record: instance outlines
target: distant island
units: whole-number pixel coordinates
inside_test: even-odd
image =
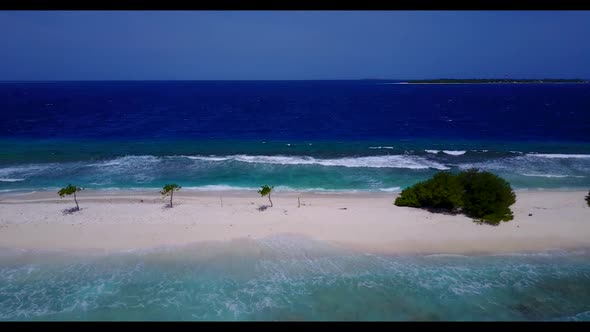
[[[424,80],[411,80],[405,81],[402,83],[417,84],[428,84],[426,83],[435,84],[459,84],[466,83],[475,84],[482,83],[480,84],[499,83],[507,83],[511,84],[518,83],[588,83],[588,80],[576,79],[428,79]]]

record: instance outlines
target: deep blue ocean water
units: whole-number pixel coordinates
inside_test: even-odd
[[[412,138],[546,141],[558,140],[590,142],[590,84],[481,84],[393,85],[375,81],[354,81],[190,82],[88,82],[4,83],[0,85],[0,105],[5,118],[0,127],[2,137],[131,139],[146,138],[193,138],[275,140],[343,140],[347,141]]]
[[[443,170],[455,171],[476,167],[504,176],[516,189],[588,189],[590,185],[590,84],[403,85],[379,81],[277,82],[58,82],[0,83],[0,193],[54,190],[70,182],[87,188],[102,189],[158,188],[172,181],[184,186],[182,190],[255,188],[263,184],[277,185],[277,190],[398,191]],[[0,320],[590,320],[590,257],[587,251],[468,256],[436,254],[432,255],[379,256],[353,252],[302,239],[281,236],[236,244],[196,244],[189,247],[113,254],[46,252],[0,249]]]

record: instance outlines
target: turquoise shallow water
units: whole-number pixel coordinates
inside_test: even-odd
[[[108,255],[81,253],[77,255],[53,252],[2,251],[0,259],[0,320],[220,320],[224,321],[245,320],[456,320],[460,321],[479,320],[590,320],[590,257],[588,251],[468,256],[456,255],[421,255],[387,256],[357,253],[294,236],[278,236],[257,241],[249,240],[226,243],[200,244],[181,248],[121,253]]]
[[[191,140],[58,140],[2,139],[0,143],[0,194],[17,191],[54,190],[70,182],[86,188],[101,189],[137,189],[161,188],[164,183],[177,182],[186,189],[200,190],[215,189],[252,189],[264,184],[275,185],[279,190],[397,191],[425,179],[442,170],[459,171],[474,167],[493,172],[507,179],[515,189],[556,188],[587,189],[590,185],[590,145],[582,143],[564,143],[416,140],[369,141],[347,142],[327,141]]]

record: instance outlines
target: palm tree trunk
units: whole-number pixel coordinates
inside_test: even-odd
[[[79,206],[76,198],[76,194],[74,192],[74,198],[76,205],[76,209],[79,210]]]
[[[172,209],[173,205],[173,201],[172,203],[173,197],[173,192],[175,191],[171,191],[170,206]]]
[[[269,200],[271,205],[269,206],[273,207],[273,203],[272,202],[270,192],[268,196],[269,198]]]

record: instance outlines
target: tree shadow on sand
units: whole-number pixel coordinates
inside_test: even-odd
[[[82,209],[80,209],[76,207],[72,207],[74,208],[70,208],[64,209],[61,211],[63,215],[70,215],[81,210]]]
[[[261,205],[256,209],[261,212],[264,211],[270,207],[269,205]]]
[[[423,207],[419,209],[421,209],[425,210],[431,213],[447,215],[451,215],[453,216],[457,215],[462,214],[462,211],[457,209],[458,210],[452,210],[441,208],[437,208]]]
[[[459,215],[463,215],[467,217],[471,218],[467,215],[460,209],[451,210],[440,208],[419,208],[434,214],[438,214],[454,216]],[[479,225],[486,225],[497,226],[501,223],[493,223],[487,222],[484,220],[479,219],[475,218],[472,218],[473,222]]]
[[[172,208],[173,206],[169,203],[165,204],[163,207],[162,205],[162,210],[167,210]]]

